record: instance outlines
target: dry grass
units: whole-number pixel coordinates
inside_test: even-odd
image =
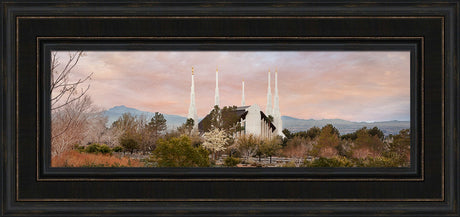
[[[138,160],[125,157],[119,158],[121,157],[112,156],[108,154],[101,154],[83,153],[73,150],[66,152],[52,158],[51,163],[51,167],[142,167],[145,165]]]

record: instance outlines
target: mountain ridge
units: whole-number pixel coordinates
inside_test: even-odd
[[[134,108],[126,107],[125,105],[121,105],[119,106],[115,106],[109,109],[104,111],[103,114],[108,117],[108,121],[107,125],[109,126],[120,117],[124,113],[129,113],[135,116],[139,116],[143,115],[147,117],[145,118],[151,119],[154,115],[156,113],[152,112],[142,111]],[[182,116],[176,115],[164,114],[162,113],[165,118],[167,122],[168,129],[173,129],[180,126],[181,125],[185,122],[187,118]]]
[[[322,127],[327,124],[331,124],[338,129],[341,135],[354,132],[359,129],[363,127],[371,128],[374,127],[378,127],[386,135],[399,133],[400,130],[410,128],[410,121],[406,121],[392,120],[388,121],[368,122],[357,122],[349,121],[341,119],[323,119],[319,120],[311,119],[300,119],[288,116],[282,116],[283,124],[283,128],[289,129],[289,130],[294,132],[307,130],[312,127]]]

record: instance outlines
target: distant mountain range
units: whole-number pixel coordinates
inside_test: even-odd
[[[133,115],[134,116],[139,116],[143,115],[148,118],[149,121],[152,117],[153,117],[155,113],[143,111],[134,108],[130,108],[123,105],[119,106],[116,106],[105,111],[104,110],[104,115],[108,117],[108,126],[109,126],[120,117],[121,117],[123,113],[129,113]],[[165,114],[162,113],[166,120],[168,130],[169,129],[174,129],[186,122],[187,118],[182,116]]]
[[[392,134],[397,134],[400,130],[405,129],[410,127],[410,121],[399,121],[395,120],[391,121],[375,122],[370,123],[366,122],[353,122],[340,119],[324,119],[320,120],[308,119],[300,119],[288,116],[282,116],[283,128],[286,128],[293,132],[305,131],[314,126],[321,127],[327,124],[331,124],[337,128],[342,135],[344,134],[351,133],[363,127],[371,128],[375,126],[382,130],[385,135]],[[155,114],[151,112],[141,111],[137,109],[127,107],[123,105],[117,106],[104,111],[104,115],[108,117],[108,127],[124,113],[129,113],[135,116],[145,115],[150,120]],[[163,114],[167,122],[168,129],[174,129],[183,124],[187,118],[182,116],[176,115]]]
[[[315,126],[320,127],[331,124],[338,129],[341,135],[353,132],[363,127],[372,128],[376,126],[386,135],[393,134],[398,134],[400,130],[410,128],[410,121],[400,121],[394,120],[390,121],[374,122],[370,123],[366,122],[353,122],[340,119],[324,119],[320,120],[308,119],[299,119],[287,116],[282,116],[283,128],[286,128],[294,132],[307,130],[310,128]]]

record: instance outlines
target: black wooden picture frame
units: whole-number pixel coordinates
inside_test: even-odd
[[[1,216],[8,216],[207,216],[459,216],[459,175],[460,95],[459,80],[460,0],[437,1],[333,1],[323,2],[307,1],[184,1],[38,1],[1,1],[1,64],[2,68],[1,99],[1,190]],[[374,50],[405,50],[411,52],[411,166],[406,168],[50,168],[50,141],[49,68],[50,50],[94,50]]]

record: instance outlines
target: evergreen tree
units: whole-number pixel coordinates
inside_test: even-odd
[[[158,112],[155,112],[154,117],[152,117],[150,121],[147,125],[147,129],[148,128],[150,132],[152,132],[154,137],[157,138],[167,129],[166,120],[162,114]]]
[[[188,135],[190,136],[194,127],[194,120],[191,118],[190,118],[186,120],[186,122],[176,129],[179,131],[179,133]]]
[[[311,139],[314,139],[320,135],[321,131],[322,130],[318,127],[314,126],[307,130],[306,135],[308,137]],[[337,133],[338,135],[338,130]]]
[[[382,132],[378,127],[374,126],[376,127],[374,127],[371,129],[369,129],[368,133],[372,136],[376,136],[380,139],[383,140],[384,136],[383,130]]]
[[[293,136],[289,130],[285,128],[285,129],[282,130],[282,132],[285,136],[287,139],[291,139]]]

